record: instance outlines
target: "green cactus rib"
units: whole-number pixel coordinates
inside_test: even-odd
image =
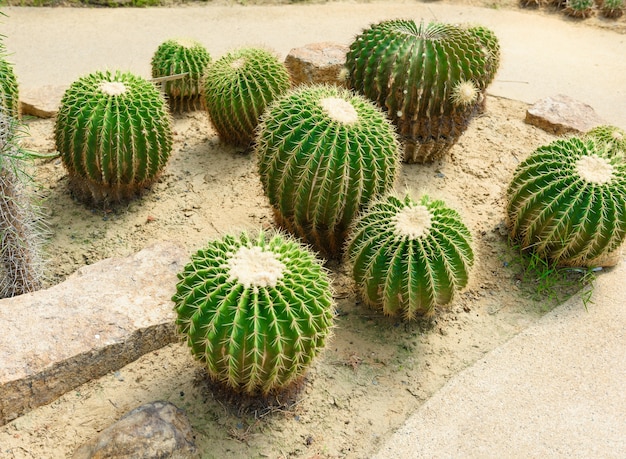
[[[365,98],[334,86],[313,85],[292,90],[269,107],[263,118],[258,130],[256,149],[262,185],[273,209],[276,221],[280,226],[302,238],[325,256],[334,257],[340,255],[350,225],[356,214],[372,199],[384,194],[393,187],[400,164],[399,145],[393,127],[381,111]],[[342,121],[341,115],[352,116]]]
[[[478,99],[464,103],[452,103],[455,89],[459,84],[470,83],[474,85],[477,93],[484,91],[493,71],[491,67],[494,63],[484,51],[484,46],[476,36],[459,26],[441,23],[417,24],[411,20],[391,20],[378,23],[363,31],[351,44],[346,60],[349,85],[382,107],[396,126],[400,135],[406,140],[405,162],[422,162],[431,161],[443,155],[457,140],[467,127],[471,116],[475,113]]]
[[[590,139],[572,138],[555,141],[534,151],[526,160],[518,165],[507,191],[507,212],[511,238],[519,242],[523,248],[531,250],[540,256],[559,265],[582,266],[598,266],[623,244],[626,233],[626,164],[618,158],[609,154],[605,145]],[[581,173],[581,165],[587,161],[597,169],[588,174],[596,174],[598,170],[602,173],[597,180],[593,175],[588,177]]]
[[[5,108],[5,114],[14,118],[18,118],[20,114],[19,105],[19,88],[16,76],[12,65],[5,58],[3,45],[0,49],[0,106]]]
[[[206,71],[204,82],[205,105],[212,123],[223,141],[230,144],[248,147],[252,141],[260,117],[270,103],[290,89],[290,76],[284,64],[270,51],[259,48],[242,48],[227,54],[209,65]]]
[[[188,75],[179,79],[163,82],[162,89],[169,98],[170,104],[175,110],[196,109],[202,100],[201,94],[202,90],[202,78],[211,60],[211,56],[205,47],[196,40],[182,38],[166,40],[159,46],[152,57],[151,64],[153,78],[165,77],[187,73]]]
[[[334,318],[334,306],[328,274],[311,251],[297,241],[279,233],[260,233],[256,237],[243,232],[237,235],[228,235],[213,241],[196,253],[178,276],[177,292],[172,299],[175,303],[177,329],[185,337],[193,355],[206,365],[210,377],[236,392],[253,394],[282,390],[302,377],[314,358],[323,349],[332,329]],[[240,255],[253,253],[257,258],[252,257],[249,266],[244,264]]]
[[[444,202],[424,196],[417,202],[407,195],[403,198],[389,195],[372,203],[356,221],[347,245],[346,256],[352,267],[352,274],[365,303],[371,307],[382,310],[387,315],[395,316],[400,315],[408,321],[418,316],[433,314],[435,306],[447,304],[453,298],[454,292],[462,288],[467,284],[474,257],[471,245],[472,236],[457,212],[447,207]],[[417,233],[413,234],[399,229],[398,216],[407,211],[412,212],[416,209],[428,215],[428,226],[424,230],[422,222],[408,220]]]
[[[68,172],[74,193],[81,199],[97,202],[104,201],[116,202],[132,197],[139,193],[157,179],[170,156],[172,145],[171,118],[163,97],[153,84],[141,77],[128,73],[106,71],[93,73],[77,80],[67,89],[62,99],[55,125],[56,147]],[[101,89],[108,84],[113,84],[113,88],[120,89],[120,94],[110,94]]]

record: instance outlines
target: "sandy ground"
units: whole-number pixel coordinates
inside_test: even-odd
[[[137,405],[156,400],[168,400],[185,409],[196,432],[196,443],[205,458],[246,457],[367,457],[417,408],[454,375],[531,324],[581,286],[573,276],[565,277],[552,286],[527,273],[518,253],[507,245],[503,207],[503,192],[515,166],[537,147],[551,141],[554,137],[523,122],[527,104],[489,96],[486,113],[477,117],[446,160],[430,165],[404,165],[396,190],[409,189],[416,196],[424,192],[458,210],[473,234],[476,259],[469,286],[446,308],[442,308],[433,320],[407,324],[381,316],[361,305],[344,264],[330,264],[338,309],[336,334],[325,353],[315,362],[297,399],[278,400],[276,406],[247,407],[227,401],[209,388],[202,369],[180,343],[145,356],[118,371],[84,385],[56,400],[0,428],[0,458],[61,458],[71,456],[74,449]],[[58,283],[81,266],[109,257],[128,255],[157,240],[181,240],[191,255],[211,238],[240,229],[252,229],[273,224],[270,210],[262,192],[253,156],[220,143],[204,112],[191,112],[174,118],[175,143],[172,157],[160,181],[143,198],[112,210],[87,207],[73,200],[68,192],[65,171],[59,159],[37,162],[34,172],[43,196],[51,230],[49,284]],[[29,119],[28,148],[42,152],[54,152],[52,120]]]

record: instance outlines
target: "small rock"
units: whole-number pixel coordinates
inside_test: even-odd
[[[73,459],[88,459],[105,458],[109,459],[136,458],[152,459],[179,458],[195,458],[199,456],[193,440],[193,433],[191,425],[184,412],[169,402],[157,401],[139,407],[126,414],[118,421],[104,430],[95,438],[81,446],[73,455]]]
[[[548,97],[537,102],[528,109],[526,115],[525,122],[540,128],[550,133],[560,135],[568,133],[584,133],[596,126],[602,124],[606,124],[606,122],[600,118],[592,107],[565,95],[557,95],[552,97]]]
[[[285,60],[285,64],[291,76],[292,81],[294,85],[305,84],[321,84],[325,83],[345,87],[345,72],[344,68],[346,59],[346,54],[349,50],[348,46],[332,42],[324,42],[309,44],[300,48],[295,48],[290,51]]]
[[[62,86],[57,86],[47,85],[34,89],[20,89],[20,99],[21,111],[23,115],[30,115],[41,118],[52,118],[56,116],[62,98],[67,88]]]

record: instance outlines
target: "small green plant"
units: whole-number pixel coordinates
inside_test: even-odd
[[[557,140],[536,150],[523,162],[518,165],[507,191],[507,211],[510,236],[526,250],[534,252],[540,257],[555,265],[594,267],[599,266],[609,266],[619,261],[619,249],[626,236],[626,164],[618,158],[610,155],[605,145],[594,140],[573,137]]]
[[[567,0],[564,10],[565,14],[572,17],[582,19],[587,18],[592,16],[594,11],[593,9],[594,5],[594,0]]]
[[[227,143],[247,148],[251,144],[260,117],[268,105],[287,91],[290,87],[290,77],[286,67],[274,54],[267,50],[258,48],[241,48],[225,55],[208,66],[205,76],[204,83],[205,105],[211,120],[221,140]]]
[[[164,98],[155,86],[144,78],[128,73],[106,71],[93,73],[77,80],[69,87],[62,98],[55,125],[55,135],[56,147],[59,152],[70,179],[70,188],[78,199],[92,203],[113,203],[129,199],[139,194],[155,181],[165,166],[171,152],[172,144],[171,118]]]
[[[612,19],[616,19],[620,17],[624,14],[625,4],[625,0],[604,0],[600,6],[599,6],[602,16]]]
[[[25,163],[30,158],[28,153],[21,147],[20,142],[24,134],[23,127],[12,116],[8,115],[5,107],[0,107],[0,298],[11,297],[40,289],[43,281],[43,260],[41,252],[44,230],[41,213],[27,187],[33,183],[24,170]]]
[[[269,107],[259,127],[256,146],[261,182],[272,206],[277,224],[302,238],[325,256],[336,257],[340,255],[350,225],[354,217],[370,200],[390,191],[394,184],[400,164],[399,146],[393,126],[376,106],[365,98],[335,86],[302,86],[291,91]]]
[[[619,158],[626,162],[626,132],[618,127],[610,125],[601,125],[593,128],[584,135],[593,139],[604,144],[605,144],[609,155]]]
[[[396,126],[405,146],[404,161],[409,162],[431,162],[444,156],[467,128],[472,117],[476,114],[481,97],[488,83],[495,73],[492,44],[497,44],[495,37],[484,28],[474,28],[472,33],[465,27],[450,24],[421,22],[418,26],[413,20],[390,20],[378,23],[363,31],[352,43],[346,58],[349,85],[382,107]]]
[[[471,246],[471,234],[456,211],[449,208],[441,201],[432,201],[426,195],[416,202],[408,195],[403,198],[390,195],[372,203],[356,221],[347,245],[346,256],[352,267],[352,273],[365,304],[380,309],[387,315],[399,315],[408,320],[433,314],[435,306],[449,303],[455,292],[467,284],[474,256]]]
[[[156,50],[151,60],[152,78],[166,78],[186,74],[182,78],[171,80],[166,80],[162,83],[162,87],[167,97],[171,107],[174,111],[195,110],[201,107],[203,98],[201,97],[202,79],[206,69],[211,61],[210,54],[202,44],[195,40],[183,38],[165,40]]]
[[[177,316],[176,323],[179,331],[184,337],[194,357],[206,364],[209,377],[233,391],[253,395],[279,391],[298,381],[302,377],[316,355],[323,349],[332,329],[334,318],[334,305],[328,275],[313,252],[295,240],[278,233],[260,233],[255,237],[243,232],[237,235],[228,235],[208,243],[206,247],[196,253],[178,276],[179,280],[173,299]]]

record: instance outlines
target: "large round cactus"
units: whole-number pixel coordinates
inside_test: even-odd
[[[211,60],[210,54],[202,44],[195,40],[183,38],[165,40],[156,50],[151,60],[152,78],[165,78],[186,73],[187,75],[181,78],[163,81],[162,86],[164,92],[168,97],[172,109],[177,111],[198,109],[202,101],[201,92],[203,75]]]
[[[481,38],[487,34],[470,32],[467,28],[450,24],[434,23],[417,25],[413,20],[391,20],[378,23],[363,31],[351,44],[346,61],[350,86],[375,101],[386,111],[398,130],[405,143],[405,162],[428,162],[441,157],[451,148],[468,126],[470,120],[477,110],[481,95],[494,73],[494,62]]]
[[[272,206],[277,224],[304,239],[325,256],[330,257],[338,256],[342,250],[347,232],[354,217],[370,200],[389,191],[393,187],[400,164],[399,146],[393,127],[381,111],[368,100],[347,90],[332,86],[313,85],[301,87],[290,92],[278,100],[266,111],[258,130],[256,147],[262,184]]]
[[[19,89],[17,79],[13,69],[13,65],[6,60],[3,45],[0,49],[0,106],[5,107],[4,115],[15,118],[19,118]]]
[[[171,118],[163,97],[153,84],[138,76],[128,73],[106,71],[93,73],[77,80],[67,89],[62,99],[55,125],[56,146],[70,177],[70,186],[77,197],[86,201],[101,202],[116,202],[135,196],[151,184],[159,175],[168,160],[172,146]]]
[[[258,48],[243,48],[227,54],[211,64],[206,71],[204,82],[204,93],[206,108],[210,118],[220,138],[227,143],[248,148],[254,137],[254,131],[265,108],[274,100],[285,93],[290,87],[290,76],[284,64],[270,51]]]
[[[532,250],[541,257],[558,265],[593,266],[615,264],[618,260],[616,254],[626,235],[626,164],[618,158],[609,154],[605,144],[592,140],[574,137],[555,141],[536,150],[517,167],[507,193],[507,212],[511,237],[525,249]]]
[[[334,316],[334,306],[328,275],[313,253],[298,242],[280,233],[260,233],[255,238],[244,232],[237,235],[228,235],[210,242],[207,247],[197,252],[179,276],[176,293],[173,297],[177,318],[176,322],[179,332],[183,334],[195,357],[206,364],[210,377],[236,392],[254,394],[280,390],[301,378],[314,358],[323,348],[332,328]]]
[[[425,195],[417,202],[407,195],[403,199],[392,194],[374,201],[356,221],[347,245],[346,256],[351,264],[353,276],[365,303],[372,307],[381,309],[386,315],[400,315],[409,321],[419,315],[427,316],[433,313],[435,306],[449,303],[455,292],[467,285],[470,269],[473,264],[473,252],[471,246],[471,234],[456,211],[449,208],[441,201],[432,201]]]
[[[626,161],[626,132],[618,127],[610,125],[600,125],[593,128],[584,135],[593,139],[606,145],[609,155],[620,158],[624,161]]]

